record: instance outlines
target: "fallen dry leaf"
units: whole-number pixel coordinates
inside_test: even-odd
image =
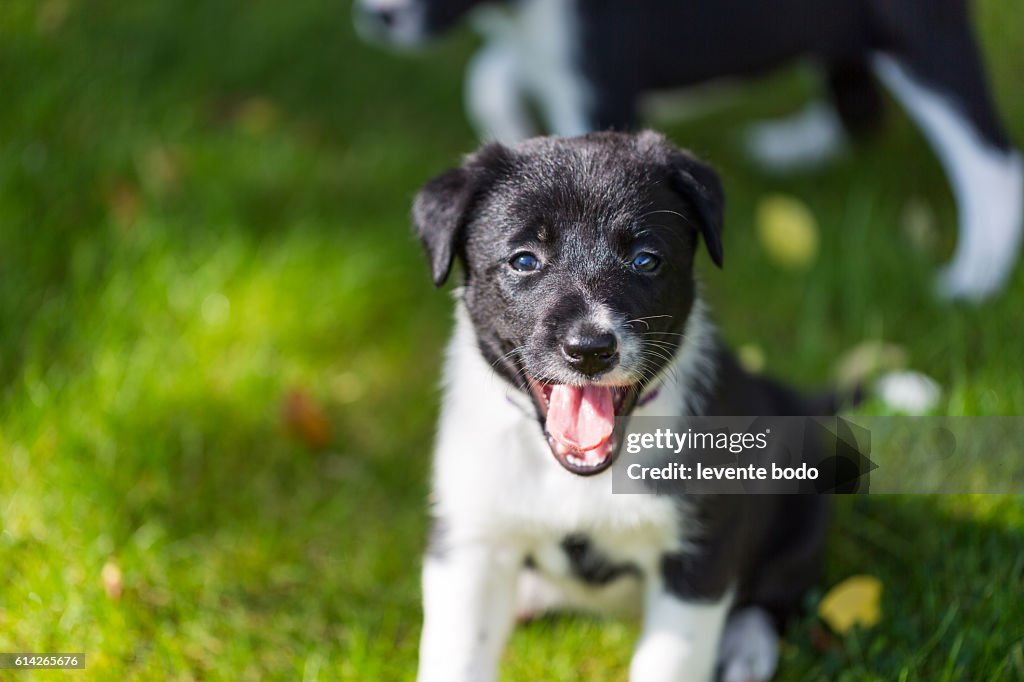
[[[101,577],[104,589],[109,598],[117,600],[121,597],[123,590],[122,572],[116,563],[112,560],[108,560],[103,566],[101,572]]]
[[[856,575],[845,579],[831,588],[819,604],[818,614],[833,631],[839,634],[846,634],[855,624],[866,629],[877,624],[881,617],[881,603],[882,583],[878,578],[868,575]]]
[[[789,269],[798,270],[805,269],[812,265],[817,256],[819,244],[819,231],[816,219],[808,206],[797,198],[780,194],[773,194],[761,199],[756,210],[757,232],[763,248],[767,254],[775,263]]]
[[[322,450],[329,444],[331,437],[331,425],[325,411],[314,398],[302,389],[292,389],[285,397],[282,410],[282,415],[285,429],[308,447],[315,450]]]
[[[819,623],[815,623],[812,627],[809,634],[810,643],[815,650],[820,653],[825,653],[829,651],[838,650],[842,650],[842,642],[838,639],[823,626]]]

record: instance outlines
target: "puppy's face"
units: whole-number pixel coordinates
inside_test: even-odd
[[[385,42],[397,46],[416,46],[453,28],[470,10],[479,5],[485,4],[483,0],[357,0],[354,5],[355,24],[360,34],[368,40]]]
[[[466,159],[463,166],[432,179],[417,196],[413,219],[431,261],[435,284],[444,283],[454,258],[462,261],[464,276],[463,298],[487,361],[512,384],[532,396],[540,425],[558,462],[576,474],[595,474],[611,464],[616,444],[614,417],[628,415],[646,388],[659,381],[677,351],[696,296],[692,268],[699,235],[703,235],[713,259],[721,265],[722,192],[714,171],[653,133],[599,133],[580,138],[537,138],[510,148],[492,144]]]

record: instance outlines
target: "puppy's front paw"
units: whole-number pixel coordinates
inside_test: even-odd
[[[734,613],[728,620],[720,646],[719,657],[719,664],[721,672],[721,682],[765,682],[771,678],[777,666],[779,650],[777,633],[768,615],[762,609],[752,607]]]
[[[754,124],[746,131],[746,142],[748,157],[768,172],[784,173],[818,167],[838,156],[845,148],[845,134],[836,112],[824,103],[812,103],[801,111],[787,118],[764,121]]]

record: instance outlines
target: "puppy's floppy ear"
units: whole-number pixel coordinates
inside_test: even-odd
[[[494,169],[507,159],[508,150],[500,145],[492,144],[469,156],[461,167],[449,170],[431,179],[420,189],[415,198],[412,213],[414,228],[429,258],[434,284],[439,287],[444,284],[449,274],[454,260],[465,238],[465,227],[474,202],[487,188],[494,174]]]
[[[449,275],[454,257],[457,241],[461,239],[464,216],[468,209],[473,192],[472,174],[463,167],[446,171],[427,182],[416,195],[412,213],[415,230],[428,256],[435,286],[442,286]]]
[[[700,229],[712,260],[720,268],[723,264],[723,249],[721,237],[724,218],[724,192],[718,175],[710,166],[699,160],[688,152],[673,149],[669,156],[670,182],[674,190],[682,196],[697,214],[700,221]]]

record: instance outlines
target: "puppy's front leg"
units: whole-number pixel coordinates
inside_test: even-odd
[[[516,579],[519,567],[512,554],[481,544],[444,547],[427,555],[423,569],[424,623],[421,637],[418,682],[487,682],[496,679],[499,659],[513,622]]]
[[[670,593],[659,580],[651,580],[647,590],[643,630],[630,667],[630,682],[712,682],[720,637],[731,600],[731,594],[727,593],[714,601],[686,601]]]

